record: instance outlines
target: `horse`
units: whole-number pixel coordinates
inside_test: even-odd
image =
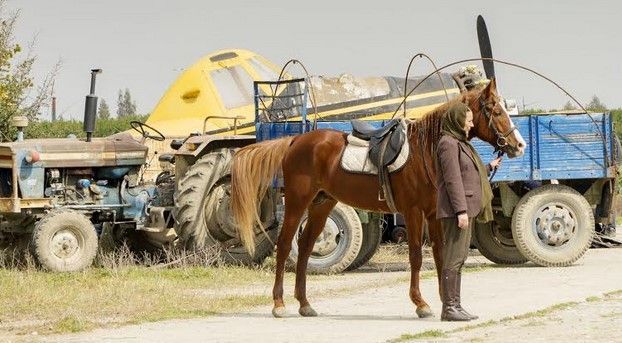
[[[293,238],[299,227],[304,212],[308,210],[308,219],[298,242],[298,258],[296,266],[295,297],[299,303],[299,314],[303,316],[318,316],[306,297],[306,275],[307,263],[316,239],[322,231],[329,214],[338,201],[354,207],[374,212],[388,213],[392,212],[384,199],[379,200],[380,184],[376,175],[355,174],[344,171],[340,165],[340,159],[347,142],[347,134],[338,130],[318,129],[299,135],[255,143],[239,150],[234,154],[231,175],[232,214],[237,225],[239,237],[249,253],[253,253],[256,224],[262,225],[258,213],[258,205],[273,182],[274,177],[282,170],[285,213],[281,230],[276,243],[276,268],[273,292],[273,316],[278,318],[286,315],[283,293],[283,282],[285,263],[290,251]],[[440,289],[443,237],[440,221],[436,219],[436,186],[435,147],[441,136],[441,118],[451,101],[460,101],[468,105],[473,113],[474,128],[470,131],[469,138],[477,137],[512,157],[523,155],[526,144],[508,114],[496,89],[496,83],[493,78],[487,85],[479,86],[432,110],[419,119],[408,123],[407,136],[410,152],[404,167],[390,174],[395,207],[404,217],[406,223],[411,271],[409,297],[416,306],[416,312],[420,319],[434,314],[419,291],[419,274],[422,262],[422,223],[427,220]]]

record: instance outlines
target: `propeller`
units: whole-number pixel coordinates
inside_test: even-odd
[[[480,15],[478,15],[477,20],[477,33],[481,56],[483,58],[493,58],[492,54],[492,50],[489,36],[488,32],[484,18]],[[492,60],[484,60],[482,61],[486,77],[489,79],[495,78],[494,65]]]

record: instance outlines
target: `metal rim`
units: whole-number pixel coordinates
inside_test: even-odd
[[[533,233],[540,244],[548,248],[560,248],[572,241],[577,234],[578,225],[577,216],[573,208],[563,203],[556,202],[545,204],[538,209],[533,217],[532,225]]]
[[[330,216],[326,219],[326,223],[322,232],[315,241],[310,258],[316,260],[327,260],[339,255],[341,255],[346,248],[345,244],[347,244],[349,237],[347,231],[341,229],[336,220]],[[294,241],[297,242],[301,238],[303,230],[307,222],[307,218],[304,218],[300,225],[299,230],[295,233]]]
[[[49,243],[52,256],[59,260],[66,261],[72,261],[80,258],[85,242],[85,238],[80,229],[72,226],[66,226],[55,232],[50,239]]]
[[[501,246],[516,248],[516,245],[513,238],[511,229],[505,229],[507,230],[502,229],[500,225],[494,220],[491,225],[492,234],[492,238]]]

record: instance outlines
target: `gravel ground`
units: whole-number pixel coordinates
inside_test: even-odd
[[[554,310],[547,314],[541,314],[525,315],[523,319],[507,320],[488,325],[483,323],[481,327],[456,332],[441,334],[437,331],[429,332],[429,335],[438,335],[439,337],[408,340],[414,342],[422,341],[435,342],[568,342],[622,342],[622,293],[618,293],[607,296],[586,298],[586,301],[570,306],[566,309]]]

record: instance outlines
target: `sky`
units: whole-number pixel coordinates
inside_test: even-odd
[[[494,57],[527,66],[555,80],[585,105],[595,94],[610,108],[622,107],[621,26],[622,1],[502,1],[355,1],[317,0],[304,2],[291,0],[254,1],[154,0],[7,0],[7,11],[20,11],[14,39],[24,45],[34,40],[33,52],[37,57],[34,73],[35,80],[40,81],[60,59],[62,65],[56,77],[54,91],[57,101],[57,112],[64,118],[80,119],[84,111],[84,97],[89,92],[90,68],[102,68],[104,72],[98,78],[96,93],[115,111],[118,90],[128,88],[136,101],[138,113],[149,113],[181,72],[206,54],[225,48],[242,48],[255,51],[280,66],[293,57],[301,60],[312,75],[404,76],[410,58],[419,51],[429,54],[439,66],[464,58],[479,57],[476,29],[476,16],[482,13],[488,26]],[[553,86],[529,73],[496,64],[499,89],[504,96],[532,108],[559,108],[570,99]],[[430,66],[419,60],[410,75],[425,75],[431,71]],[[43,109],[42,119],[49,118],[49,109]]]

